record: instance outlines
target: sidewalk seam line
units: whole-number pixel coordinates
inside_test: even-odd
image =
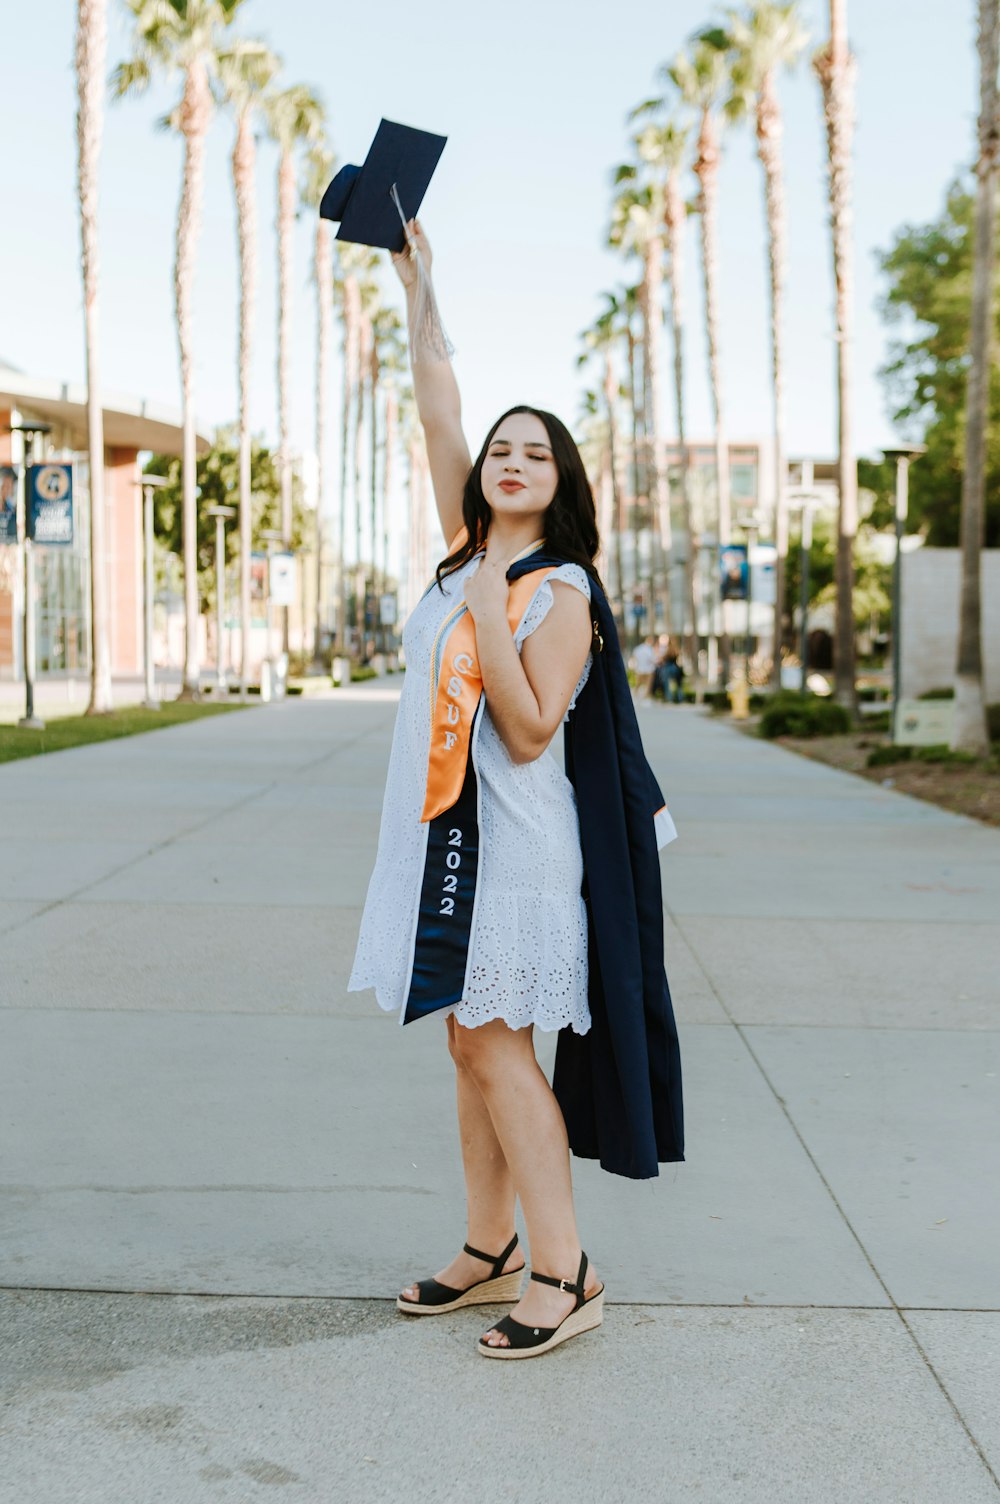
[[[996,1488],[1000,1491],[1000,1478],[988,1459],[982,1446],[968,1424],[905,1315],[905,1310],[918,1308],[899,1305],[805,1140],[803,1135],[752,1046],[742,1025],[735,1021],[687,936],[683,936],[685,943],[694,957],[705,980],[779,1107],[826,1192],[877,1281],[884,1291],[895,1313]],[[676,924],[677,920],[669,905],[664,903],[670,918]]]

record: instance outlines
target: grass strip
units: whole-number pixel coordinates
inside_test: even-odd
[[[51,719],[42,730],[0,724],[0,763],[145,732],[247,708],[242,704],[165,701],[157,711],[138,706],[122,707],[108,714],[67,716]]]

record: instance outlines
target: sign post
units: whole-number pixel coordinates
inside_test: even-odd
[[[10,426],[10,431],[22,433],[23,450],[24,582],[23,649],[25,681],[25,714],[17,723],[23,729],[44,729],[45,722],[34,714],[35,634],[35,591],[33,551],[35,534],[36,496],[43,514],[46,503],[51,495],[65,528],[68,513],[69,541],[72,542],[72,468],[67,465],[42,465],[37,467],[42,477],[41,490],[35,490],[38,478],[34,461],[34,444],[36,435],[45,435],[51,431],[51,424],[18,424]],[[43,521],[39,542],[49,541],[45,536],[46,526]],[[52,541],[67,541],[57,536]]]

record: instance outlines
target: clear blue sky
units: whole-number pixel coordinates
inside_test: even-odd
[[[449,142],[421,215],[434,245],[440,304],[452,340],[473,450],[493,416],[515,400],[552,407],[572,424],[579,408],[578,333],[597,313],[600,293],[624,277],[623,263],[603,248],[611,170],[627,151],[626,112],[652,89],[656,67],[716,12],[701,0],[577,0],[576,5],[510,0],[501,10],[456,0],[388,0],[346,6],[247,0],[238,29],[265,38],[285,58],[287,79],[313,84],[327,103],[339,160],[361,162],[381,114],[448,135]],[[856,161],[857,333],[856,438],[862,452],[890,439],[892,429],[876,374],[887,340],[874,306],[879,284],[873,255],[902,223],[936,215],[948,180],[973,154],[975,99],[973,0],[851,0],[849,24],[860,64]],[[36,0],[7,7],[1,68],[7,127],[4,180],[7,229],[0,250],[0,356],[33,373],[83,378],[76,200],[72,0]],[[172,308],[172,257],[181,160],[181,141],[154,124],[174,100],[175,85],[107,109],[101,192],[103,374],[106,387],[174,404],[180,402]],[[825,214],[825,150],[818,85],[807,66],[780,84],[786,127],[790,251],[786,316],[789,451],[832,453],[835,445],[830,253]],[[760,173],[748,131],[727,137],[721,185],[723,361],[731,437],[765,434],[770,421],[765,250]],[[196,288],[197,396],[201,427],[235,415],[236,275],[230,122],[218,117],[210,134],[205,217]],[[274,439],[274,150],[263,143],[260,154],[260,318],[253,401],[254,425]],[[313,302],[309,283],[310,223],[298,225],[293,439],[300,449],[312,445]],[[687,249],[689,434],[710,431],[694,226]],[[124,11],[112,0],[109,69],[127,47]],[[825,30],[825,4],[803,6],[817,43]]]

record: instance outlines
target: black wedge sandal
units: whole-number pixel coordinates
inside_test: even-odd
[[[588,1260],[583,1252],[576,1283],[532,1272],[529,1279],[553,1286],[576,1296],[576,1305],[556,1328],[532,1328],[509,1316],[502,1318],[492,1329],[506,1336],[510,1346],[492,1346],[480,1338],[477,1346],[480,1353],[486,1357],[510,1359],[534,1357],[548,1351],[568,1339],[600,1325],[603,1319],[603,1284],[589,1297],[585,1297],[585,1283]]]
[[[421,1315],[442,1314],[467,1306],[498,1303],[515,1302],[520,1298],[521,1281],[524,1265],[505,1274],[501,1273],[503,1266],[517,1245],[518,1237],[516,1232],[508,1245],[498,1257],[487,1255],[465,1243],[463,1252],[492,1265],[492,1275],[463,1290],[454,1289],[432,1278],[416,1282],[420,1298],[416,1301],[405,1299],[401,1294],[397,1299],[397,1308],[405,1313]]]

